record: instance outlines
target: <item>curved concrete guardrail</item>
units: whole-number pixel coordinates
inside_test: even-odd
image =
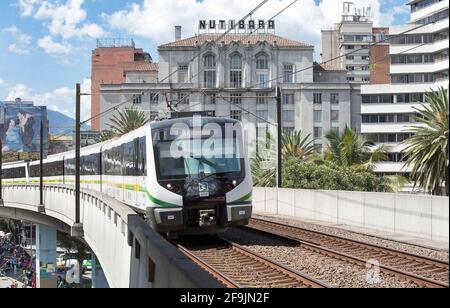
[[[77,236],[82,236],[98,258],[110,287],[117,288],[140,287],[163,287],[186,288],[199,287],[203,288],[212,287],[221,287],[218,282],[176,249],[154,231],[131,209],[123,203],[95,191],[83,190],[81,194],[80,217],[82,229],[75,225],[74,188],[65,186],[53,185],[46,185],[44,189],[44,206],[39,206],[40,194],[38,185],[4,185],[3,190],[3,205],[0,204],[0,216],[25,220],[50,226]]]
[[[449,242],[449,198],[436,196],[407,194],[360,192],[334,191],[290,189],[264,188],[255,188],[253,195],[254,212],[295,217],[302,219],[322,221],[328,223],[345,225],[403,234],[429,240]]]

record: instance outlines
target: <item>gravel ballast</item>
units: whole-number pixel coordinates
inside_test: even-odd
[[[295,246],[281,239],[260,234],[242,229],[233,229],[226,232],[224,238],[234,242],[264,256],[272,259],[295,270],[299,271],[312,277],[338,288],[418,288],[419,286],[415,283],[406,279],[389,274],[381,273],[377,276],[373,270],[369,270],[365,267],[361,265],[335,259],[316,252],[311,251],[306,248]]]
[[[368,235],[346,230],[341,228],[327,226],[306,222],[296,219],[290,219],[282,217],[278,217],[262,215],[252,215],[256,218],[268,220],[302,228],[313,231],[316,231],[353,240],[364,242],[370,244],[376,245],[422,256],[444,261],[449,263],[449,251],[439,250],[418,246],[411,244],[404,243],[375,236]]]

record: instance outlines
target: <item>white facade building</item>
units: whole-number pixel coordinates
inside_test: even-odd
[[[449,0],[415,0],[408,3],[411,7],[411,22],[407,25],[391,28],[389,32],[390,38],[390,84],[381,84],[363,85],[361,91],[363,97],[362,112],[362,133],[379,144],[388,144],[391,148],[390,161],[378,164],[376,171],[380,173],[392,174],[409,173],[404,168],[404,159],[402,141],[412,135],[411,127],[420,124],[415,123],[415,113],[414,108],[420,108],[426,101],[425,93],[443,87],[448,88],[449,52],[449,40],[448,36],[449,24]],[[404,34],[407,30],[413,30]]]
[[[352,115],[352,110],[360,108],[361,100],[359,90],[347,81],[347,71],[327,66],[314,66],[313,58],[314,46],[270,34],[228,34],[218,39],[220,34],[203,34],[180,40],[179,28],[177,28],[176,41],[159,47],[158,79],[155,83],[153,72],[141,72],[130,77],[126,71],[126,84],[101,84],[100,110],[105,111],[125,101],[130,101],[120,108],[128,108],[133,105],[150,112],[151,117],[162,117],[168,112],[168,101],[180,111],[209,111],[217,117],[229,117],[241,120],[245,127],[249,146],[254,147],[257,137],[264,137],[269,130],[276,137],[276,126],[266,123],[262,118],[273,124],[277,123],[277,111],[275,97],[277,87],[281,87],[282,97],[282,123],[284,131],[299,130],[314,137],[318,151],[322,149],[325,142],[324,135],[331,130],[342,130],[347,126],[354,126],[360,114]],[[105,115],[101,120],[101,130],[107,129],[111,115]]]

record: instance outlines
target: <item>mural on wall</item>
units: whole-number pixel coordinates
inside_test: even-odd
[[[3,148],[2,147],[3,152],[31,153],[35,152],[39,152],[40,142],[40,129],[41,119],[46,124],[46,110],[41,107],[29,106],[8,106],[4,109],[3,116],[3,130],[2,134]],[[44,145],[47,136],[45,129],[44,131]]]

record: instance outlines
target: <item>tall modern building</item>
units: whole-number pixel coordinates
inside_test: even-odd
[[[441,87],[448,88],[449,52],[449,0],[415,0],[408,3],[411,8],[411,20],[409,24],[402,26],[389,28],[390,42],[389,51],[386,55],[390,62],[388,82],[368,85],[363,85],[361,91],[363,97],[362,112],[362,133],[378,144],[385,144],[390,146],[390,161],[378,164],[376,171],[380,173],[388,174],[409,173],[404,168],[404,159],[402,142],[412,135],[411,127],[419,124],[415,123],[415,108],[421,108],[421,104],[426,103],[426,93]]]
[[[350,2],[339,2],[339,9],[342,13],[340,21],[334,25],[332,29],[322,30],[322,61],[327,65],[346,72],[346,78],[352,87],[352,92],[359,93],[361,85],[373,82],[387,82],[386,77],[388,74],[386,66],[378,62],[376,71],[373,69],[374,60],[371,57],[377,58],[377,55],[383,54],[388,47],[385,41],[389,28],[377,28],[373,27],[372,12],[370,7],[359,8]],[[361,109],[360,98],[356,98],[352,100],[351,111],[351,127],[359,132],[361,129]],[[379,44],[374,45],[375,41]]]
[[[341,22],[335,24],[332,30],[322,30],[322,60],[334,66],[347,71],[347,78],[349,82],[359,84],[370,82],[370,53],[369,48],[374,38],[373,23],[370,16],[371,12],[371,8],[357,8],[352,3],[344,2],[342,8]]]
[[[277,110],[275,100],[276,88],[280,86],[282,93],[282,123],[284,131],[300,130],[314,137],[317,149],[322,149],[325,143],[324,136],[329,130],[342,130],[347,126],[352,126],[352,105],[360,105],[359,90],[355,90],[352,84],[347,81],[347,74],[345,70],[331,65],[323,66],[315,65],[313,60],[314,46],[301,42],[268,33],[236,33],[224,35],[205,33],[181,40],[180,28],[176,27],[175,41],[162,45],[158,49],[159,57],[157,82],[141,82],[142,78],[149,81],[151,70],[144,70],[137,74],[125,71],[125,82],[113,84],[101,84],[100,111],[104,111],[127,101],[121,108],[139,106],[148,112],[152,118],[165,116],[168,111],[168,102],[179,111],[208,111],[218,117],[229,117],[243,121],[250,144],[254,145],[259,137],[264,137],[268,131],[276,135]],[[100,118],[100,129],[107,129],[111,115]]]

